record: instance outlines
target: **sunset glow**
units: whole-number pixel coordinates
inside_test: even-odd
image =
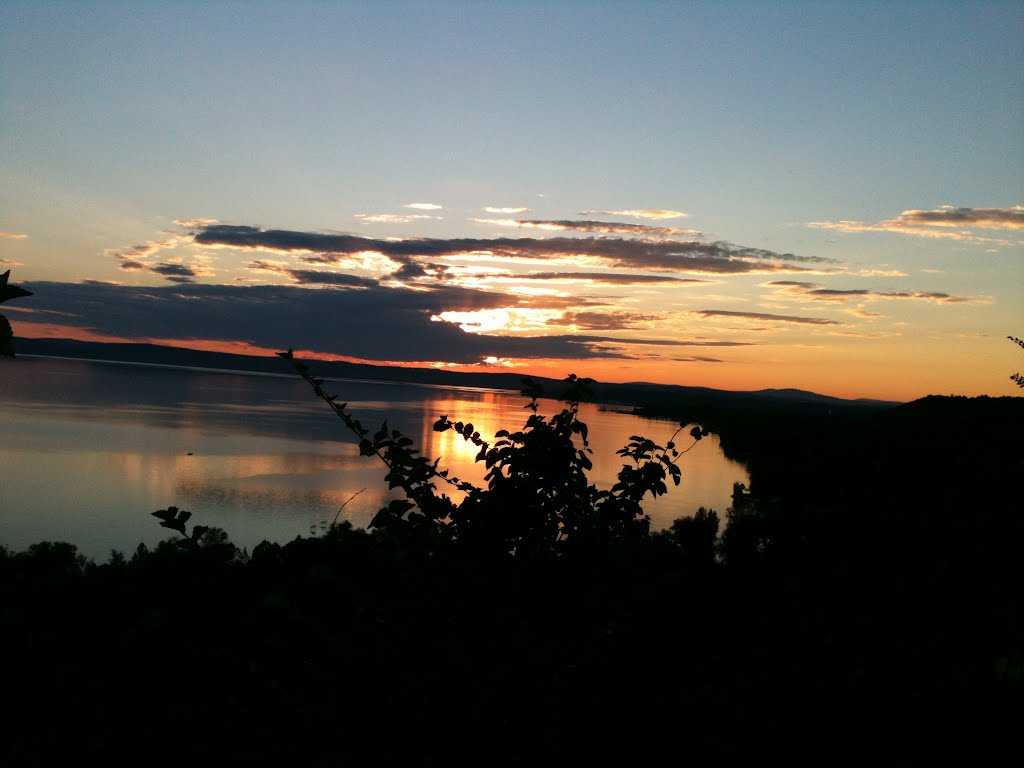
[[[569,370],[600,380],[688,384],[728,389],[797,388],[850,397],[910,399],[928,394],[1011,394],[1014,356],[1005,336],[1024,334],[1024,147],[1020,140],[1024,9],[1014,4],[939,4],[923,15],[916,4],[842,7],[821,3],[744,7],[701,2],[634,9],[626,5],[543,4],[520,16],[482,5],[255,3],[241,24],[227,5],[9,4],[0,9],[0,65],[4,73],[4,187],[0,192],[0,270],[35,295],[3,308],[16,336],[162,344],[263,356],[290,346],[316,358],[464,370],[512,370],[559,377]]]

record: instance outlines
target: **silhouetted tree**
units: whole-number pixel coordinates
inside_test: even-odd
[[[531,379],[523,379],[522,394],[530,399],[525,407],[532,412],[521,431],[498,430],[492,444],[483,439],[472,423],[453,421],[443,414],[433,426],[438,433],[452,430],[479,449],[475,459],[486,465],[486,489],[452,476],[414,448],[413,441],[385,423],[373,434],[347,411],[347,405],[324,389],[324,380],[316,377],[290,351],[277,354],[289,362],[356,437],[361,455],[378,457],[389,470],[385,478],[391,488],[400,488],[406,496],[381,509],[371,522],[371,527],[420,540],[425,545],[451,542],[470,543],[475,550],[522,554],[548,550],[557,545],[601,544],[647,534],[650,522],[641,505],[646,496],[656,497],[667,492],[666,479],[678,486],[682,473],[675,461],[709,432],[697,426],[689,431],[694,443],[681,452],[673,441],[686,425],[682,422],[664,446],[639,435],[630,436],[630,442],[616,453],[626,460],[611,490],[601,490],[588,481],[587,472],[592,468],[587,425],[579,419],[579,404],[590,396],[592,380],[570,374],[566,379],[565,408],[549,419],[538,411],[542,387]],[[458,505],[442,491],[448,486],[466,495]]]
[[[0,276],[0,302],[32,295],[32,293],[18,286],[9,284],[10,269]],[[0,315],[0,356],[15,357],[12,344],[13,332],[9,322],[5,316]]]

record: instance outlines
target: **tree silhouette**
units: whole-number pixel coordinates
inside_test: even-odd
[[[0,276],[0,302],[32,295],[32,293],[18,286],[9,284],[10,269]],[[13,349],[13,332],[9,322],[5,316],[0,315],[0,356],[15,357]]]
[[[498,430],[492,444],[483,439],[472,423],[453,421],[443,414],[432,427],[437,433],[453,430],[479,450],[475,458],[487,468],[485,489],[459,479],[412,447],[413,441],[385,423],[374,433],[352,416],[338,396],[327,392],[323,379],[317,377],[289,351],[279,353],[312,387],[316,395],[328,405],[356,437],[361,455],[376,456],[389,469],[385,479],[391,489],[402,489],[406,498],[393,500],[373,518],[370,527],[429,544],[458,541],[476,550],[520,555],[550,551],[553,547],[602,544],[615,540],[633,539],[648,534],[650,521],[640,505],[647,496],[657,497],[668,491],[667,480],[678,486],[682,474],[676,460],[709,432],[697,426],[689,431],[694,443],[681,451],[674,441],[687,424],[681,422],[664,446],[637,434],[617,453],[625,461],[611,490],[600,489],[586,477],[592,468],[587,425],[579,419],[579,403],[591,396],[591,380],[571,374],[564,380],[567,388],[560,399],[567,405],[550,419],[537,411],[543,388],[531,379],[521,380],[530,415],[521,430]],[[455,489],[465,496],[458,503],[442,491]]]

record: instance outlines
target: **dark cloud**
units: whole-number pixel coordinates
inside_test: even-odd
[[[1024,228],[1024,206],[1015,206],[1008,208],[977,208],[945,206],[936,210],[906,210],[895,220],[915,224],[946,226],[960,226],[990,228],[1004,228],[1017,229]]]
[[[867,222],[846,220],[834,221],[809,222],[810,227],[850,232],[894,232],[916,236],[1009,245],[1012,241],[980,236],[970,231],[975,229],[1018,230],[1024,228],[1024,206],[1017,205],[1006,208],[976,208],[945,206],[932,210],[913,209],[904,211],[894,218],[876,222]]]
[[[958,296],[940,292],[910,290],[893,292],[875,291],[864,289],[827,289],[813,283],[794,281],[772,281],[765,285],[781,288],[783,292],[804,299],[830,301],[844,301],[851,298],[870,300],[871,299],[894,299],[917,300],[951,304],[985,302],[984,298]]]
[[[199,274],[196,269],[187,265],[175,263],[160,263],[149,267],[150,270],[166,277],[193,278]]]
[[[903,291],[901,292],[871,292],[871,296],[883,299],[912,299],[929,301],[937,303],[972,303],[979,302],[984,303],[988,299],[973,297],[962,297],[939,292],[913,291]]]
[[[125,258],[121,260],[120,269],[128,271],[145,269],[147,265],[141,262]]]
[[[378,286],[378,281],[374,279],[346,274],[320,271],[315,270],[287,269],[288,276],[300,284],[312,284],[342,286],[357,288],[368,288]]]
[[[722,242],[711,243],[673,240],[655,241],[614,238],[473,238],[384,240],[341,234],[300,232],[284,230],[265,230],[249,226],[215,224],[196,229],[195,241],[200,244],[314,254],[301,259],[309,263],[337,263],[350,256],[364,252],[381,253],[399,266],[415,261],[485,253],[497,258],[547,260],[585,256],[606,262],[607,266],[661,271],[736,274],[754,272],[807,271],[803,268],[784,263],[818,264],[832,261],[824,258],[781,253]]]
[[[337,272],[291,268],[267,260],[257,260],[246,264],[248,268],[258,271],[272,272],[285,276],[299,284],[324,285],[357,288],[368,288],[378,286],[378,281],[374,279]]]
[[[841,325],[841,323],[833,320],[822,318],[791,316],[762,313],[731,311],[725,310],[695,310],[694,313],[703,317],[725,317],[762,320],[780,322],[820,325]]]
[[[806,291],[806,295],[813,297],[828,298],[845,298],[857,296],[864,296],[872,293],[864,289],[853,289],[847,290],[818,288]]]
[[[422,265],[410,262],[399,267],[390,277],[400,280],[409,280],[431,276],[424,265]]]
[[[536,337],[488,336],[464,332],[456,324],[431,320],[442,311],[482,309],[509,306],[509,296],[450,285],[420,291],[375,285],[355,290],[347,287],[313,289],[290,285],[208,285],[196,283],[154,287],[46,282],[31,284],[37,309],[68,313],[63,323],[114,337],[133,338],[240,341],[267,348],[299,348],[378,361],[477,363],[489,356],[511,358],[631,358],[624,349],[637,344],[664,346],[741,346],[740,342],[678,341],[659,339],[623,339],[591,335],[559,335]],[[521,306],[532,306],[537,297],[519,297]]]
[[[621,311],[605,312],[583,311],[567,312],[559,319],[548,321],[548,325],[567,326],[571,325],[586,330],[631,330],[637,328],[637,323],[646,323],[657,319],[658,315]]]

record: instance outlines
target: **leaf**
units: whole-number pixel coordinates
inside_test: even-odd
[[[176,520],[165,520],[160,523],[160,526],[175,530],[179,532],[184,536],[185,534],[185,529],[184,524]]]
[[[369,528],[385,528],[391,525],[394,525],[397,521],[393,514],[391,514],[387,508],[381,508],[376,514],[369,524]]]
[[[178,508],[174,506],[170,506],[165,510],[159,510],[152,513],[151,514],[165,521],[172,520],[177,516]]]
[[[404,499],[397,499],[390,502],[388,506],[388,511],[397,517],[401,517],[404,513],[413,508],[416,504]]]

